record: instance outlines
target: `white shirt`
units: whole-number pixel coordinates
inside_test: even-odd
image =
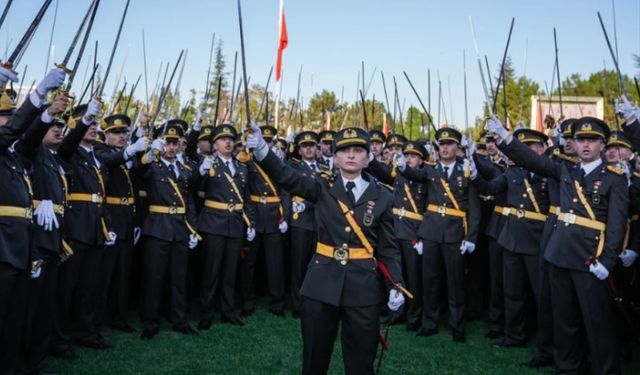
[[[86,147],[82,145],[79,146],[92,155],[95,163],[96,167],[99,168],[101,167],[101,163],[99,161],[95,156],[95,154],[93,151],[93,147]]]
[[[357,178],[353,180],[349,180],[343,177],[344,178],[342,178],[345,189],[345,191],[348,191],[347,186],[346,186],[349,181],[353,181],[355,183],[355,187],[352,190],[356,202],[358,201],[369,185],[369,182],[368,182],[361,177],[363,176],[358,176]]]
[[[323,159],[329,167],[329,170],[332,170],[333,168],[333,157],[328,157],[322,156]]]
[[[313,163],[303,159],[303,160],[307,165],[308,167],[314,171],[318,171],[318,167],[317,162],[313,162]]]
[[[231,159],[225,159],[222,155],[218,154],[218,156],[222,161],[229,169],[231,173],[231,176],[234,176],[236,172],[236,169]]]
[[[456,163],[454,160],[451,164],[446,164],[442,162],[440,162],[441,165],[443,169],[443,173],[445,172],[445,168],[448,168],[447,173],[445,173],[447,180],[451,176],[451,172],[452,173]]]
[[[171,162],[170,162],[164,158],[161,157],[162,162],[168,167],[171,165],[173,165],[176,176],[179,178],[180,174],[180,171],[176,162],[177,161]]]
[[[587,163],[581,163],[581,169],[585,171],[585,176],[592,172],[593,170],[597,168],[602,164],[602,160],[601,158],[597,158],[597,159],[591,162]]]

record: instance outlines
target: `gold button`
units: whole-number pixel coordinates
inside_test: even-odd
[[[351,233],[351,229],[348,225],[346,228],[345,226],[345,232],[349,233],[350,231]]]

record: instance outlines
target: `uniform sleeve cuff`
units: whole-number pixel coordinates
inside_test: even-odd
[[[42,112],[41,117],[41,121],[47,124],[51,124],[54,120],[54,117],[50,115],[48,110],[46,110]]]
[[[37,90],[34,90],[30,95],[30,100],[33,105],[38,108],[42,105],[42,100],[37,93]]]

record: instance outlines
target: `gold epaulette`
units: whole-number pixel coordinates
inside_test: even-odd
[[[192,168],[185,163],[181,163],[184,168],[190,171],[192,171]]]
[[[640,178],[640,173],[636,171],[634,171],[633,174],[634,177]]]
[[[488,154],[486,150],[476,150],[475,153],[476,154],[480,156],[486,157]]]
[[[378,181],[376,181],[378,185],[383,187],[392,192],[394,191],[394,188],[391,186],[387,184],[383,183],[382,182],[377,180]]]
[[[622,169],[609,165],[608,164],[607,169],[610,171],[616,174],[620,175],[624,175],[625,173]]]
[[[561,150],[556,148],[553,152],[553,156],[557,157],[566,161],[568,161],[574,164],[578,164],[579,162],[578,158],[569,156],[565,154],[564,154],[560,151]]]
[[[426,165],[432,166],[432,167],[436,166],[437,163],[434,161],[424,161],[423,163]]]

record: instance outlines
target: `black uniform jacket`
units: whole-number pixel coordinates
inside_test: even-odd
[[[386,300],[385,288],[378,273],[376,260],[385,264],[395,282],[402,283],[400,254],[396,238],[393,232],[393,219],[392,215],[393,197],[389,191],[378,183],[371,175],[363,174],[370,184],[352,208],[341,177],[337,175],[335,179],[316,179],[304,176],[278,159],[273,153],[269,152],[267,156],[260,164],[264,169],[277,183],[290,192],[315,203],[318,242],[332,247],[347,244],[349,248],[362,248],[363,244],[350,226],[337,201],[341,201],[350,208],[356,221],[373,248],[375,258],[355,260],[351,259],[344,265],[332,257],[314,254],[309,265],[301,290],[301,295],[335,306],[367,306],[378,305]],[[367,211],[372,215],[369,225],[364,224]]]
[[[555,162],[544,156],[539,156],[517,140],[513,139],[508,145],[503,142],[499,147],[516,163],[535,173],[554,179],[558,182],[560,211],[589,219],[589,214],[582,202],[573,181],[578,181],[587,203],[591,208],[598,222],[606,223],[603,253],[598,259],[610,272],[618,260],[626,230],[629,200],[629,191],[624,173],[609,168],[603,160],[601,165],[582,178],[580,165]],[[569,269],[588,271],[590,260],[596,256],[601,234],[598,230],[575,224],[567,224],[558,220],[545,251],[545,259],[556,266]]]

